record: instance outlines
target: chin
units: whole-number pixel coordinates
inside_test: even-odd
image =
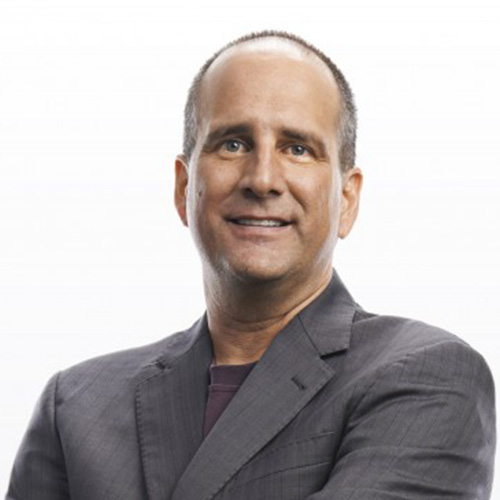
[[[254,283],[252,284],[262,283],[262,284],[280,280],[289,275],[294,268],[290,269],[283,265],[276,265],[276,262],[255,262],[247,261],[235,266],[235,263],[226,263],[226,271],[240,280],[247,283]]]

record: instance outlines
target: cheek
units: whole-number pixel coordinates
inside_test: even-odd
[[[304,209],[309,218],[317,225],[318,230],[322,229],[329,231],[332,226],[336,224],[339,219],[339,200],[340,192],[330,173],[322,172],[322,175],[304,176],[299,186],[303,192],[302,197],[304,200]]]
[[[337,226],[340,220],[341,206],[341,190],[338,185],[332,183],[332,187],[331,187],[328,199],[328,210],[331,219],[335,226]]]
[[[318,211],[321,215],[318,225],[322,230],[324,237],[335,234],[339,223],[339,214],[338,201],[335,192],[332,188],[329,192],[324,191],[321,196],[318,196],[318,203],[319,201]]]
[[[200,162],[191,183],[188,187],[188,199],[189,209],[192,215],[202,219],[209,217],[220,210],[222,204],[234,190],[237,180],[235,169],[231,169],[228,165],[213,164],[212,162]]]

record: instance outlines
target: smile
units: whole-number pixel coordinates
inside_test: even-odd
[[[239,225],[247,226],[270,227],[281,227],[289,224],[288,222],[272,219],[250,219],[242,218],[240,219],[231,219],[231,223],[232,222]]]

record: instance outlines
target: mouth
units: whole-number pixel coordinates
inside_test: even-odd
[[[251,218],[244,217],[240,218],[234,218],[228,219],[231,223],[243,226],[261,227],[268,228],[279,227],[283,227],[291,224],[291,222],[285,220],[273,218]]]

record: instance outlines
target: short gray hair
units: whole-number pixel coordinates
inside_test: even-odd
[[[355,165],[357,116],[353,93],[343,74],[327,55],[298,36],[282,31],[267,30],[248,34],[232,41],[219,50],[205,62],[196,75],[190,87],[184,111],[184,124],[183,153],[189,161],[196,144],[198,125],[198,115],[200,88],[204,75],[215,60],[228,49],[248,41],[264,38],[276,37],[296,44],[319,57],[324,62],[331,72],[338,87],[340,95],[341,107],[338,131],[339,149],[339,159],[341,171],[344,172],[351,168]]]

